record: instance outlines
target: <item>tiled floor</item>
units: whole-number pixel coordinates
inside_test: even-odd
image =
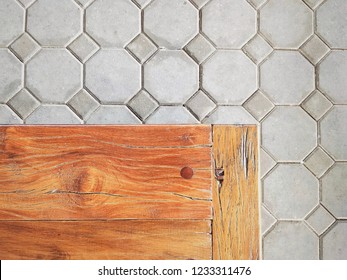
[[[259,123],[261,128],[261,154],[263,257],[269,259],[347,259],[347,22],[347,1],[343,0],[53,0],[0,0],[0,124],[61,124],[220,123],[240,124]]]

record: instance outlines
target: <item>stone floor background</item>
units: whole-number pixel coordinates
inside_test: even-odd
[[[74,0],[0,0],[0,124],[153,124],[194,123],[261,124],[262,224],[264,259],[347,259],[347,15],[347,1],[341,0]]]

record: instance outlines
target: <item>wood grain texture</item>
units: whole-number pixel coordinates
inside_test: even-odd
[[[224,179],[219,181],[216,179],[213,180],[213,206],[214,210],[213,225],[213,259],[249,259],[253,260],[259,258],[259,211],[258,188],[258,157],[257,126],[213,126],[213,152],[215,168],[224,170]]]
[[[70,221],[66,222],[20,221],[6,221],[0,223],[0,259],[92,259],[120,259],[124,260],[133,259],[211,259],[211,234],[210,221],[169,220],[145,221],[119,221]]]
[[[0,220],[83,220],[104,218],[112,219],[211,219],[211,135],[210,126],[7,126],[2,126],[0,132]],[[180,177],[180,170],[189,165],[194,171],[194,176],[188,180]]]

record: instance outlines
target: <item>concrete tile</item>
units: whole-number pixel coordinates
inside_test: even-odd
[[[345,221],[339,221],[323,238],[322,243],[323,259],[326,260],[346,260],[347,258],[347,222]]]
[[[301,0],[270,0],[260,9],[260,32],[272,43],[274,47],[281,48],[297,48],[307,40],[313,33],[313,11],[305,5]]]
[[[318,251],[319,242],[318,237],[302,222],[279,222],[273,230],[265,237],[264,242],[264,251],[263,258],[266,260],[318,260],[319,256],[319,249]]]
[[[174,1],[170,0],[157,0],[150,3],[144,10],[144,32],[160,47],[164,47],[168,49],[180,49],[188,43],[198,32],[198,11],[189,1],[183,0],[178,0]]]
[[[314,68],[300,53],[291,51],[274,51],[272,55],[260,66],[260,87],[272,100],[277,105],[299,105],[305,97],[306,97],[315,89],[315,75]]]
[[[293,220],[303,219],[319,202],[319,181],[305,168],[299,164],[280,164],[263,180],[263,191],[264,203],[269,210],[279,219],[295,219]]]
[[[22,119],[26,118],[29,114],[33,112],[40,104],[40,102],[34,97],[25,89],[22,89],[21,91],[17,93],[14,97],[9,100],[8,105],[15,111],[19,114]]]
[[[0,102],[6,103],[13,95],[21,89],[22,85],[22,80],[23,72],[24,68],[21,62],[11,53],[5,49],[0,49],[0,66],[1,64],[0,71]]]
[[[333,51],[322,61],[318,68],[318,86],[321,91],[331,98],[333,102],[343,104],[347,104],[347,82],[346,78],[347,68],[347,51]]]
[[[81,7],[85,7],[84,8],[91,4],[91,3],[95,1],[96,0],[74,0],[81,5],[83,6]]]
[[[85,120],[93,112],[98,108],[99,104],[85,89],[83,89],[77,93],[68,103],[77,113],[81,118]]]
[[[141,8],[145,7],[146,5],[152,1],[153,0],[134,0],[135,2],[139,4]]]
[[[335,218],[323,207],[321,205],[307,218],[306,219],[307,223],[311,226],[318,235],[320,235],[325,232],[328,228],[330,226],[335,222]]]
[[[346,124],[347,114],[347,106],[335,106],[320,122],[321,145],[328,151],[331,156],[337,160],[347,160],[347,128]]]
[[[89,124],[141,124],[141,122],[126,106],[122,105],[104,105],[99,107],[91,116],[87,121],[86,123]]]
[[[304,160],[305,164],[308,169],[319,178],[334,164],[334,162],[322,149],[318,147],[310,156]]]
[[[66,49],[50,49],[46,48],[41,50],[35,57],[28,62],[26,76],[26,87],[44,103],[50,103],[54,102],[61,103],[67,102],[71,97],[81,89],[82,85],[82,66]]]
[[[197,116],[200,121],[208,115],[216,106],[216,105],[203,91],[199,90],[186,104],[186,108],[187,107]]]
[[[314,119],[318,120],[332,107],[332,103],[320,92],[316,90],[313,94],[306,99],[301,105],[303,109],[311,115]]]
[[[251,98],[246,101],[243,105],[244,108],[249,112],[259,121],[268,113],[274,108],[273,104],[262,92],[258,91],[256,93],[251,96]]]
[[[0,123],[1,125],[16,124],[21,124],[22,122],[22,120],[7,106],[8,105],[0,104]]]
[[[243,47],[244,52],[257,64],[264,60],[272,51],[273,49],[261,36],[257,35],[254,38]]]
[[[317,33],[322,36],[323,39],[326,40],[329,45],[334,48],[347,48],[347,16],[346,18],[347,10],[347,6],[345,0],[329,0],[324,3],[318,8],[316,13],[317,21]]]
[[[52,0],[39,0],[27,9],[27,32],[31,34],[42,46],[56,46],[63,47],[72,39],[82,31],[82,10],[76,3],[70,0],[50,1]]]
[[[317,64],[330,50],[329,47],[317,36],[315,35],[310,39],[300,48],[303,53],[313,64]]]
[[[263,5],[267,0],[247,0],[251,5],[257,9]]]
[[[226,0],[213,0],[202,9],[202,31],[215,43],[218,48],[240,48],[250,39],[256,34],[256,12],[245,0],[236,0],[232,1]]]
[[[21,34],[24,32],[24,10],[16,1],[10,0],[1,0],[0,9],[0,47],[5,47],[9,44]]]
[[[264,149],[260,148],[259,152],[260,164],[260,176],[261,178],[265,176],[276,164],[276,162]]]
[[[199,122],[182,106],[160,106],[158,110],[146,120],[146,124],[195,124]]]
[[[211,0],[191,0],[192,3],[196,5],[195,6],[199,9],[200,9],[210,1]]]
[[[275,217],[271,214],[268,211],[263,205],[261,208],[261,230],[262,234],[266,233],[276,222],[277,221]]]
[[[18,1],[26,8],[32,4],[36,1],[38,0],[16,0]]]
[[[140,11],[138,7],[130,1],[126,0],[99,0],[92,3],[86,10],[86,29],[87,33],[103,47],[114,47],[121,48],[128,44],[136,35],[140,33]]]
[[[202,81],[202,87],[220,104],[240,105],[245,101],[257,90],[257,69],[255,64],[240,50],[218,51],[209,59],[203,64]]]
[[[86,74],[85,79],[86,79],[85,83],[87,88],[102,102],[112,102],[125,103],[135,94],[141,89],[141,66],[133,57],[124,50],[107,50],[103,49],[86,62],[85,67]]]
[[[299,107],[278,107],[262,122],[262,133],[261,138],[263,147],[269,151],[277,160],[284,161],[300,161],[306,157],[317,145],[317,128],[316,122]]]
[[[67,106],[63,105],[42,105],[36,109],[26,120],[25,124],[81,124],[82,122]]]
[[[257,121],[241,106],[218,106],[217,110],[212,113],[209,117],[204,120],[204,123],[211,124],[257,124]]]
[[[150,114],[154,112],[155,109],[159,106],[156,100],[153,99],[145,90],[141,90],[134,98],[132,98],[128,105],[137,115],[141,117],[142,120],[146,119]]]
[[[127,45],[127,47],[131,53],[135,55],[139,60],[143,64],[150,56],[154,54],[157,49],[156,45],[144,34],[142,33],[136,37],[131,43]]]
[[[201,63],[215,51],[214,47],[204,36],[199,33],[185,48],[187,52],[196,62],[200,64]]]
[[[161,103],[184,103],[198,90],[199,84],[199,71],[198,66],[185,52],[181,51],[160,50],[159,52],[144,65],[144,88]]]
[[[25,62],[40,50],[40,46],[36,43],[28,33],[25,33],[19,37],[14,43],[12,43],[10,47],[15,54],[20,58],[22,62]]]
[[[84,62],[88,60],[93,54],[99,50],[99,46],[85,33],[83,33],[67,47],[72,51],[73,55],[74,54],[79,58],[81,62]]]
[[[320,4],[324,1],[326,0],[302,0],[313,9],[316,9],[318,6]]]
[[[347,170],[347,163],[336,163],[332,169],[323,177],[322,182],[322,203],[336,218],[341,219],[347,219],[347,190],[346,186]]]

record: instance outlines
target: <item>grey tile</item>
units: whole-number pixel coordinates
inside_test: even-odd
[[[38,0],[16,0],[23,4],[24,7],[26,8],[36,1]]]
[[[197,116],[200,121],[204,118],[205,118],[207,114],[211,112],[216,106],[216,105],[203,91],[199,90],[186,104],[186,108],[187,107]]]
[[[332,107],[332,103],[320,92],[316,90],[313,94],[308,97],[302,104],[302,108],[306,110],[314,119],[318,120]]]
[[[322,243],[323,259],[326,260],[346,260],[347,258],[347,222],[345,221],[339,221],[323,238]]]
[[[160,47],[164,47],[168,49],[180,49],[188,43],[198,32],[198,10],[189,2],[185,0],[178,0],[174,1],[170,0],[157,0],[150,3],[144,10],[144,32]]]
[[[50,1],[52,0],[39,0],[27,9],[27,30],[42,46],[58,46],[63,47],[73,38],[82,31],[82,12],[80,7],[74,2],[70,0]]]
[[[132,98],[128,105],[134,112],[140,116],[142,120],[146,119],[150,114],[154,112],[155,109],[159,106],[157,102],[144,90],[142,90],[133,98]]]
[[[346,15],[347,11],[347,6],[345,0],[329,0],[324,3],[318,8],[316,13],[317,21],[317,31],[327,42],[331,47],[336,48],[347,48],[347,19]]]
[[[200,64],[201,63],[209,56],[215,51],[215,49],[213,45],[203,36],[199,33],[185,48],[187,52],[193,59]]]
[[[262,5],[268,0],[247,0],[251,5],[257,9]]]
[[[336,218],[341,219],[347,219],[347,190],[346,186],[347,170],[347,163],[336,163],[332,169],[323,177],[322,182],[322,203]]]
[[[28,33],[25,33],[20,37],[13,43],[12,43],[10,47],[14,52],[20,58],[22,62],[25,62],[30,58],[39,50],[40,50],[40,46],[34,41]]]
[[[47,49],[42,49],[42,50],[29,61],[27,65],[26,82],[26,87],[43,102],[48,103],[54,102],[63,103],[67,101],[82,88],[82,65],[65,49]]]
[[[329,47],[317,36],[315,35],[307,41],[301,48],[301,49],[304,54],[313,64],[317,64],[330,50]]]
[[[313,13],[302,1],[294,0],[269,0],[269,2],[260,9],[260,31],[276,48],[297,48],[309,38],[313,33]]]
[[[87,33],[103,47],[114,47],[121,48],[128,44],[136,35],[140,33],[140,10],[131,1],[125,0],[99,0],[92,3],[86,10],[86,29]]]
[[[195,6],[199,9],[200,9],[210,1],[211,0],[191,0],[194,5],[195,3]]]
[[[273,104],[262,92],[258,91],[256,93],[251,96],[251,98],[246,101],[243,105],[243,107],[247,110],[259,121],[268,113],[274,108]]]
[[[36,109],[26,120],[25,124],[81,124],[82,121],[65,105],[42,105]]]
[[[99,46],[85,33],[83,33],[67,47],[80,59],[80,61],[84,62],[90,58],[99,48]]]
[[[135,2],[139,4],[142,9],[144,7],[148,4],[153,0],[134,0]]]
[[[330,226],[335,222],[335,218],[323,207],[321,205],[307,218],[306,219],[307,223],[313,228],[318,235],[320,235],[325,232],[328,228]]]
[[[37,108],[40,104],[40,102],[34,97],[25,89],[23,89],[15,95],[8,103],[8,105],[18,113],[23,119],[25,118]]]
[[[102,102],[113,102],[124,103],[128,101],[134,94],[140,90],[141,86],[141,66],[133,57],[124,50],[107,50],[103,49],[86,62],[85,67],[86,74],[85,83],[87,88]]]
[[[300,53],[291,51],[274,51],[272,55],[260,66],[260,87],[272,100],[277,105],[299,105],[305,97],[306,97],[315,89],[315,75],[314,68]]]
[[[319,178],[320,177],[334,164],[334,162],[322,149],[318,147],[309,157],[305,159],[305,164],[307,168]]]
[[[261,208],[261,230],[262,234],[266,233],[276,222],[277,221],[275,217],[271,214],[268,211],[263,205]]]
[[[347,51],[332,51],[322,62],[318,68],[318,86],[321,91],[331,98],[333,102],[343,104],[347,104],[347,82],[346,78],[347,66]]]
[[[127,47],[130,51],[132,53],[139,59],[141,63],[144,63],[150,56],[154,54],[157,49],[156,45],[144,34],[142,33],[136,37],[131,43],[127,45]]]
[[[10,0],[1,0],[0,9],[0,47],[5,47],[9,44],[20,35],[20,34],[24,32],[24,10],[16,1]]]
[[[319,4],[320,4],[324,1],[326,0],[302,0],[313,9],[317,8]]]
[[[328,151],[331,156],[337,160],[347,160],[347,128],[346,124],[347,114],[347,106],[335,106],[320,122],[321,145]]]
[[[211,124],[257,124],[257,121],[241,106],[218,106],[217,110],[212,113],[211,115],[206,118],[205,117],[204,123]]]
[[[83,89],[77,93],[68,103],[77,113],[81,118],[85,120],[91,113],[95,111],[99,104],[85,89]]]
[[[86,123],[89,124],[141,124],[141,122],[126,106],[122,105],[104,105],[99,107],[91,116],[87,121]]]
[[[160,106],[158,110],[146,120],[146,124],[195,124],[199,122],[182,106]]]
[[[266,260],[318,260],[319,256],[319,252],[318,248],[319,244],[318,238],[304,223],[300,222],[279,222],[276,226],[264,239],[264,251],[263,258]]]
[[[271,46],[259,35],[256,35],[254,38],[243,47],[244,52],[257,64],[264,60],[273,50]]]
[[[240,50],[224,50],[222,51],[218,51],[208,60],[203,64],[202,83],[203,88],[220,104],[227,104],[240,105],[257,90],[257,69],[255,64]]]
[[[74,0],[78,3],[81,4],[84,8],[91,4],[91,3],[95,1],[96,0]]]
[[[316,146],[317,142],[317,128],[316,122],[299,107],[278,107],[262,122],[262,131],[261,138],[263,147],[271,153],[277,160],[284,161],[300,161],[306,157]]]
[[[20,90],[22,86],[22,82],[23,70],[24,68],[21,62],[11,53],[5,49],[0,49],[0,66],[1,64],[0,71],[0,102],[6,103],[14,94]]]
[[[8,105],[0,104],[0,123],[1,125],[16,124],[21,124],[22,122],[22,120],[7,106]]]
[[[220,48],[240,48],[251,38],[256,34],[256,11],[244,0],[236,0],[232,1],[226,0],[215,0],[212,1],[202,9],[202,31]]]
[[[199,73],[198,66],[184,51],[160,50],[157,54],[144,65],[144,88],[161,103],[183,103],[187,100],[198,90],[199,82]]]
[[[269,155],[268,154],[264,149],[260,148],[259,152],[260,168],[260,176],[263,177],[276,165],[276,161]]]
[[[297,164],[280,164],[264,179],[263,186],[263,191],[264,203],[269,210],[279,219],[291,219],[295,220],[302,219],[319,203],[319,182],[308,170],[301,165]]]

